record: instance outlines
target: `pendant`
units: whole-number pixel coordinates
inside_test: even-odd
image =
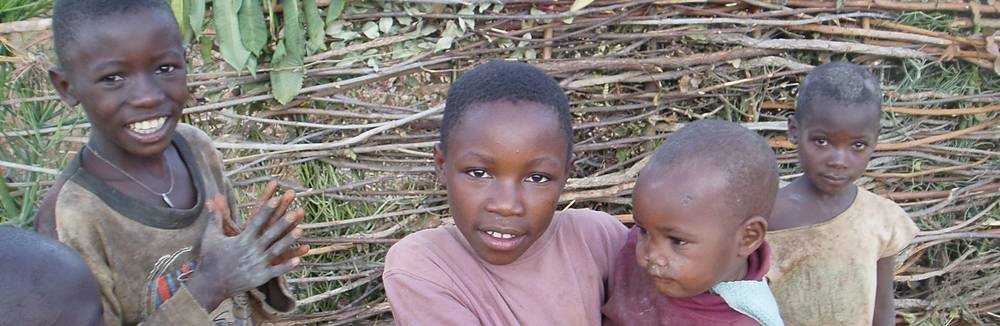
[[[175,208],[175,206],[169,198],[166,193],[161,194],[161,196],[162,199],[166,204],[169,208]]]

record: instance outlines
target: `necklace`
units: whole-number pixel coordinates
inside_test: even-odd
[[[90,151],[94,156],[115,169],[148,191],[156,195],[160,196],[163,201],[169,208],[176,208],[168,196],[172,191],[174,187],[174,179],[172,175],[172,171],[169,163],[165,164],[168,172],[168,177],[170,180],[170,185],[167,191],[163,193],[156,192],[148,186],[139,181],[139,180],[106,159],[88,145],[84,143],[84,147]]]

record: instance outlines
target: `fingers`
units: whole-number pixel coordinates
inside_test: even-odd
[[[299,265],[302,259],[298,257],[294,257],[285,262],[278,265],[272,266],[270,268],[270,278],[278,277],[290,271]]]
[[[254,204],[254,208],[252,211],[250,216],[256,216],[260,211],[274,195],[275,192],[277,191],[278,185],[277,181],[273,180],[268,182],[259,194]]]
[[[301,220],[304,215],[304,211],[300,208],[286,214],[285,216],[278,220],[264,231],[264,233],[259,240],[267,246],[265,247],[270,247],[275,241],[287,233],[287,230],[295,225]]]
[[[220,194],[218,194],[214,197],[206,201],[205,205],[208,210],[213,213],[206,227],[206,233],[212,232],[213,234],[224,233],[225,227],[224,223],[226,218],[223,214],[223,210],[228,211],[225,198]]]
[[[292,244],[300,238],[303,232],[302,230],[297,228],[273,244],[268,250],[268,257],[280,258]],[[274,262],[273,258],[270,262]]]
[[[268,222],[270,216],[277,207],[279,202],[278,198],[272,198],[259,208],[258,212],[252,216],[250,221],[248,221],[248,226],[244,233],[254,237],[259,234],[264,225]]]
[[[295,257],[301,257],[308,253],[310,249],[311,249],[309,245],[302,245],[292,248],[288,248],[279,256],[271,259],[271,266],[277,265]]]
[[[271,198],[272,198],[278,187],[277,181],[273,180],[267,183],[265,187],[262,191],[258,196],[255,202],[254,206],[258,208],[257,210],[265,204]]]
[[[298,226],[304,218],[304,210],[301,208],[299,208],[287,214],[292,214],[294,218],[289,225],[284,228],[278,237],[282,237],[290,232]],[[277,221],[277,219],[274,220]]]
[[[273,225],[278,219],[284,215],[287,209],[295,199],[295,192],[292,190],[286,190],[279,198],[279,202],[278,206],[271,216],[267,225],[268,226]]]

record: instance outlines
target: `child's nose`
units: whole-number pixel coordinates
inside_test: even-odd
[[[488,191],[493,193],[487,204],[486,209],[491,212],[501,216],[518,216],[523,215],[524,209],[519,183],[498,181]]]
[[[134,83],[131,85],[129,101],[132,106],[142,108],[154,108],[160,105],[165,97],[164,91],[154,79],[153,76],[144,75],[134,79]]]
[[[827,165],[833,168],[842,169],[847,167],[847,159],[848,153],[843,150],[833,150],[830,154],[827,161]]]

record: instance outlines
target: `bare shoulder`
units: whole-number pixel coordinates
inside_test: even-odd
[[[796,226],[796,222],[801,208],[796,198],[800,197],[794,188],[793,184],[790,184],[785,187],[778,190],[769,220],[769,230],[780,230],[790,228]]]

